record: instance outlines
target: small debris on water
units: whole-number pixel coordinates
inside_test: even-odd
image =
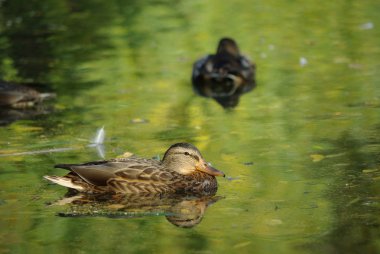
[[[242,242],[237,244],[232,247],[235,249],[237,249],[245,247],[251,244],[253,242],[249,241],[245,241],[247,242]]]
[[[267,54],[263,52],[260,54],[260,57],[264,59],[267,58]]]
[[[272,226],[277,226],[283,224],[283,221],[279,219],[270,219],[272,220],[268,220],[266,223],[267,225]]]
[[[362,24],[358,27],[362,30],[369,30],[374,28],[374,24],[371,22],[367,22],[367,23]]]
[[[134,124],[140,124],[146,123],[150,122],[146,119],[140,118],[135,118],[130,121],[130,122]]]
[[[318,162],[324,159],[325,157],[324,155],[320,154],[311,154],[310,157],[311,158],[313,162]]]
[[[234,177],[226,176],[225,178],[229,181],[239,180],[241,178],[239,177]]]
[[[361,64],[355,63],[352,63],[348,64],[348,67],[351,69],[362,69],[363,66]]]
[[[300,57],[299,62],[300,66],[303,67],[307,65],[308,64],[308,60],[304,57]]]

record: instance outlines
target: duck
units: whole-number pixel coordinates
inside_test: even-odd
[[[72,191],[95,194],[99,193],[124,194],[161,193],[212,193],[217,191],[217,185],[216,176],[226,176],[223,172],[211,166],[205,161],[200,152],[194,145],[187,143],[177,143],[169,147],[165,153],[162,160],[149,159],[137,157],[120,158],[76,164],[61,164],[55,165],[55,168],[61,168],[71,171],[64,176],[43,176],[49,181],[68,188]]]
[[[55,93],[41,93],[34,89],[25,85],[22,85],[17,83],[0,80],[0,107],[4,107],[18,109],[30,108],[35,106],[44,100],[56,97]]]
[[[209,54],[199,59],[193,64],[192,81],[194,91],[201,96],[213,98],[224,107],[234,107],[238,104],[240,95],[252,90],[256,85],[255,79],[256,65],[250,61],[247,57],[241,54],[238,46],[234,39],[226,37],[221,39],[220,38],[215,54]]]

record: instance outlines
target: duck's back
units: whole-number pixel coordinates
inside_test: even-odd
[[[7,82],[0,79],[0,106],[6,106],[16,108],[25,108],[34,106],[37,103],[47,99],[56,97],[54,93],[40,93],[36,90],[27,86],[14,83]]]
[[[165,168],[160,161],[149,159],[145,159],[134,157],[122,158],[105,161],[98,161],[79,164],[61,164],[54,166],[72,171],[64,177],[50,176],[44,178],[56,183],[82,192],[95,193],[100,193],[104,192],[129,194],[144,193],[173,193],[208,192],[216,190],[217,186],[215,177],[202,172],[197,172],[190,175],[182,175],[174,171]]]

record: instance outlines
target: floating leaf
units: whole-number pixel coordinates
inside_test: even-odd
[[[267,224],[271,226],[275,226],[283,224],[282,220],[278,219],[270,219],[272,220],[268,220],[267,223]]]
[[[245,242],[239,243],[233,246],[233,248],[237,249],[238,248],[242,248],[251,244],[251,241],[247,241]]]
[[[313,162],[318,162],[324,159],[325,157],[324,155],[318,154],[314,154],[310,155],[310,156]]]
[[[372,173],[377,171],[380,169],[365,169],[361,171],[364,173]]]
[[[130,122],[134,124],[140,124],[146,123],[150,122],[146,119],[140,118],[135,118],[130,121]]]

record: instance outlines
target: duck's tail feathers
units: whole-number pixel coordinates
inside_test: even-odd
[[[65,187],[78,190],[79,191],[83,191],[84,189],[82,186],[74,184],[71,180],[71,179],[66,177],[52,176],[44,176],[44,178],[52,182]]]
[[[51,99],[56,98],[56,94],[54,93],[40,93],[39,96],[40,99],[43,100]]]

